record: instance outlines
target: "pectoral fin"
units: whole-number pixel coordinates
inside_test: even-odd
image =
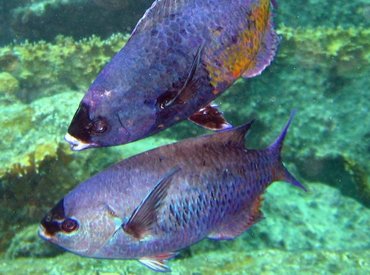
[[[147,257],[143,257],[139,259],[140,262],[149,268],[155,271],[160,272],[170,272],[171,270],[165,263],[167,262],[166,261],[176,256],[177,254],[178,253],[168,252],[170,253],[165,253],[154,256]]]
[[[122,225],[123,230],[127,233],[138,239],[142,238],[146,235],[150,233],[152,226],[157,220],[157,213],[163,201],[167,194],[167,191],[171,183],[173,177],[180,169],[179,167],[175,167],[162,177],[156,185],[135,210],[129,219],[126,223]]]
[[[200,126],[210,130],[221,130],[229,128],[233,127],[232,126],[231,124],[227,122],[222,113],[218,110],[217,105],[211,104],[213,105],[207,105],[206,107],[202,108],[191,116],[190,115],[189,120]]]
[[[188,101],[197,91],[198,90],[197,81],[194,80],[194,75],[200,63],[201,58],[201,54],[204,47],[204,43],[198,47],[198,48],[196,52],[191,66],[187,77],[184,83],[182,84],[180,89],[176,92],[174,96],[170,99],[167,97],[162,98],[162,102],[158,102],[160,107],[163,109],[175,104],[182,104]]]

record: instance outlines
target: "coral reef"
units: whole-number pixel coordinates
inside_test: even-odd
[[[0,75],[0,93],[4,93],[8,95],[10,95],[14,94],[18,91],[19,87],[19,83],[17,79],[7,72],[1,72]]]
[[[279,53],[280,57],[295,55],[301,61],[300,65],[308,66],[312,68],[321,63],[323,58],[331,61],[329,65],[336,68],[335,74],[339,77],[347,77],[352,76],[360,71],[370,63],[370,28],[357,28],[352,27],[348,28],[339,27],[335,28],[304,28],[294,29],[283,26],[277,32],[284,37],[284,45]]]
[[[0,49],[0,66],[1,70],[9,74],[18,81],[21,88],[18,94],[19,99],[28,102],[40,98],[51,95],[67,89],[78,90],[84,90],[103,66],[124,44],[128,36],[116,34],[104,41],[97,37],[93,37],[76,42],[70,38],[66,38],[61,36],[57,37],[54,44],[50,44],[42,41],[37,43],[31,43],[27,42],[20,45],[7,46]]]
[[[283,157],[287,162],[296,164],[296,170],[306,179],[323,182],[335,186],[344,194],[357,199],[366,205],[370,202],[368,174],[370,167],[364,152],[369,152],[370,131],[359,122],[369,119],[368,104],[370,95],[362,87],[369,87],[369,29],[294,29],[283,27],[278,31],[283,38],[278,56],[272,66],[259,77],[246,81],[240,80],[217,101],[233,124],[240,124],[252,117],[259,118],[248,139],[249,146],[265,146],[272,141],[287,118],[290,110],[294,108],[299,110],[287,139]],[[36,222],[55,202],[77,183],[119,159],[174,140],[205,133],[203,130],[185,121],[153,137],[126,146],[72,153],[62,138],[85,90],[101,68],[120,47],[128,40],[126,35],[117,34],[104,41],[96,37],[75,41],[71,38],[59,36],[53,44],[42,42],[6,46],[0,49],[0,82],[5,79],[0,98],[1,115],[0,148],[1,152],[0,159],[0,189],[3,195],[0,201],[6,223],[0,221],[0,230],[5,237],[0,240],[0,248],[6,247],[17,228],[8,225],[16,222],[25,225]],[[12,214],[18,208],[17,215]]]

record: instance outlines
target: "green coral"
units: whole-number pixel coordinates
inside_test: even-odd
[[[78,90],[85,90],[91,81],[95,78],[97,73],[124,44],[127,40],[127,36],[118,34],[112,36],[107,40],[102,40],[95,36],[75,42],[72,38],[59,36],[56,39],[54,44],[47,43],[43,41],[35,43],[26,42],[20,45],[12,45],[0,49],[0,69],[13,75],[20,83],[23,89],[27,91],[27,95],[24,96],[23,100],[27,99],[30,100],[54,94],[61,90],[61,86]]]
[[[7,72],[1,72],[0,75],[0,94],[3,93],[10,95],[14,95],[19,89],[19,84],[18,80],[9,73]]]
[[[322,55],[328,57],[336,57],[345,62],[358,57],[355,53],[361,52],[360,58],[368,62],[370,61],[370,28],[357,28],[353,27],[347,28],[339,27],[334,29],[332,28],[309,28],[301,29],[303,28],[293,29],[282,25],[277,31],[283,38],[283,39],[300,46],[300,50],[309,52],[314,55]],[[282,53],[291,52],[293,48],[284,48]]]
[[[324,58],[330,62],[336,62],[337,71],[340,76],[356,72],[364,66],[368,66],[370,62],[370,28],[353,27],[347,28],[339,27],[334,29],[328,28],[318,28],[294,29],[282,26],[277,32],[283,37],[284,48],[282,46],[279,56],[287,57],[293,55],[300,54],[302,65],[307,65],[314,66]]]
[[[54,94],[64,89],[80,90],[84,91],[102,68],[125,43],[129,39],[127,35],[115,34],[105,41],[95,36],[77,41],[68,37],[58,36],[53,44],[44,42],[31,43],[27,42],[20,45],[11,45],[0,49],[0,69],[10,74],[18,81],[25,92],[23,100],[38,98]],[[357,69],[370,63],[370,29],[364,28],[345,28],[327,29],[323,28],[311,29],[295,29],[283,27],[277,31],[283,38],[283,45],[278,53],[281,58],[288,59],[295,55],[299,54],[304,65],[313,66],[324,59],[331,61],[334,57],[337,64],[337,69],[342,75]]]

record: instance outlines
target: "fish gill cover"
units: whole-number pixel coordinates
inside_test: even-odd
[[[282,37],[277,58],[264,75],[248,81],[238,81],[218,102],[230,122],[237,125],[252,117],[257,119],[254,131],[249,135],[248,146],[254,147],[266,145],[278,134],[275,125],[281,125],[292,108],[299,110],[285,147],[284,158],[289,167],[310,189],[309,195],[304,195],[283,184],[272,186],[266,195],[262,210],[267,218],[262,221],[236,241],[218,243],[207,241],[194,246],[170,264],[174,272],[186,273],[190,270],[204,275],[217,269],[219,273],[238,274],[242,272],[259,272],[296,273],[301,271],[369,274],[369,246],[367,242],[370,227],[369,198],[369,163],[367,157],[370,143],[368,102],[370,37],[369,6],[365,1],[340,1],[333,5],[332,1],[308,2],[302,10],[301,2],[279,0],[279,9],[276,14],[277,32]],[[144,273],[144,269],[135,263],[83,259],[63,253],[43,244],[35,234],[40,217],[69,190],[79,182],[120,159],[172,141],[201,134],[202,130],[186,122],[148,139],[119,148],[110,148],[92,152],[71,153],[62,138],[68,124],[83,93],[102,67],[127,40],[124,23],[131,29],[151,2],[139,6],[138,1],[130,1],[133,7],[124,12],[138,16],[133,21],[117,15],[117,29],[111,28],[111,24],[101,24],[103,39],[92,35],[97,33],[93,14],[113,16],[110,10],[87,1],[56,1],[35,1],[30,5],[24,1],[0,1],[1,22],[0,75],[1,135],[0,178],[1,209],[0,230],[1,268],[3,272],[23,274],[27,272],[50,273],[52,269],[58,272],[119,272]],[[85,11],[83,18],[75,9]],[[112,35],[117,30],[125,33]],[[72,32],[81,31],[80,37]],[[80,27],[85,17],[87,23]]]

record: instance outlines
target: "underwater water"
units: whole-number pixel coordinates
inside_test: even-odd
[[[289,170],[309,189],[305,192],[283,182],[274,183],[267,189],[262,206],[264,218],[239,237],[230,241],[204,240],[180,252],[178,256],[168,262],[174,274],[370,274],[370,15],[370,0],[308,1],[279,0],[274,20],[281,41],[274,61],[261,75],[247,80],[240,79],[216,101],[232,125],[239,125],[253,118],[257,119],[246,140],[247,148],[263,148],[273,141],[294,108],[297,112],[285,141],[282,157]],[[33,0],[0,0],[0,213],[0,274],[154,274],[135,260],[101,260],[85,258],[67,252],[40,239],[37,234],[40,220],[68,191],[87,178],[120,160],[158,146],[187,138],[209,133],[189,121],[184,121],[151,137],[121,146],[73,152],[64,140],[65,133],[83,95],[100,70],[125,43],[134,26],[153,1],[147,0]]]

